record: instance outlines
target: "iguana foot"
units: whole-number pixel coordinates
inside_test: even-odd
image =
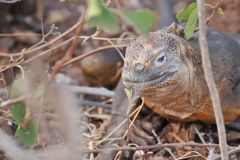
[[[136,144],[142,146],[152,145],[157,143],[157,139],[154,137],[153,132],[153,131],[157,133],[158,131],[162,129],[162,122],[165,119],[155,113],[152,113],[143,119],[139,119],[135,120],[134,124],[135,125],[131,127],[130,132],[130,140],[131,142]]]

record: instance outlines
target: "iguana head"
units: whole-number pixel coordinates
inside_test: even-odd
[[[138,38],[134,41],[127,47],[125,61],[123,70],[122,75],[124,85],[128,88],[139,88],[143,94],[154,94],[159,92],[154,92],[156,88],[161,90],[161,93],[166,92],[183,92],[187,90],[192,77],[191,72],[189,68],[193,68],[185,53],[187,49],[185,43],[187,44],[185,40],[181,36],[177,35],[176,28],[165,29],[155,32],[151,32],[148,39],[141,37]]]

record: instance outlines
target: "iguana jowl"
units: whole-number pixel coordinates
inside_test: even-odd
[[[117,100],[113,103],[113,116],[112,120],[121,119],[119,115],[123,115],[127,104],[120,101],[128,99],[123,91],[124,87],[131,89],[136,89],[141,97],[144,97],[145,104],[155,112],[166,118],[182,121],[194,121],[199,120],[211,124],[215,123],[214,113],[210,94],[204,77],[204,73],[202,67],[200,48],[198,38],[191,38],[188,42],[180,35],[179,29],[174,24],[168,28],[155,32],[151,32],[148,40],[140,36],[127,47],[125,62],[122,74],[123,86],[121,81],[117,88],[115,96]],[[221,103],[221,107],[225,123],[231,122],[240,117],[240,45],[229,37],[218,32],[212,29],[208,29],[207,38],[211,63],[214,79],[218,89]]]

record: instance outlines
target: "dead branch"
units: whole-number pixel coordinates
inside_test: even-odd
[[[97,88],[91,87],[75,86],[66,86],[62,85],[60,86],[66,87],[71,90],[71,92],[78,94],[82,94],[95,95],[102,96],[111,97],[109,98],[113,97],[114,93],[114,92],[109,90],[105,88]]]
[[[227,147],[225,129],[223,117],[221,109],[221,105],[220,103],[218,91],[216,87],[216,85],[214,81],[212,72],[211,67],[211,62],[209,56],[207,41],[206,37],[207,33],[206,32],[205,15],[204,0],[197,0],[198,6],[199,26],[200,29],[199,34],[199,40],[201,51],[203,68],[206,81],[210,92],[214,110],[217,126],[219,137],[220,147],[222,159],[227,160],[229,159],[227,152]]]
[[[218,0],[217,4],[214,6],[212,14],[207,18],[206,23],[207,25],[216,13],[220,5],[223,0]],[[200,27],[195,28],[194,32],[196,32],[200,29],[199,28]]]
[[[176,157],[173,153],[170,148],[164,147],[164,149],[174,158],[172,159],[176,159]],[[158,137],[155,131],[154,130],[153,128],[152,132],[154,136],[157,140],[158,144],[162,144],[160,140],[160,139],[159,135]]]
[[[228,152],[228,155],[231,156],[239,152],[240,152],[240,146],[238,146],[238,147]],[[217,157],[212,157],[211,160],[221,160],[221,156],[215,156]]]
[[[0,110],[8,110],[11,106],[12,105],[16,103],[21,102],[25,100],[26,100],[27,96],[25,95],[23,95],[19,97],[18,98],[9,100],[2,102],[0,106]]]
[[[61,68],[66,66],[77,61],[82,59],[86,57],[101,51],[109,49],[116,48],[116,47],[119,48],[124,48],[128,46],[128,44],[125,44],[121,45],[114,45],[116,46],[111,45],[103,47],[99,47],[96,49],[92,51],[88,52],[87,53],[76,57],[65,63],[61,66]]]
[[[94,106],[98,107],[111,109],[111,105],[109,104],[104,104],[99,102],[84,100],[78,100],[80,106],[81,105],[87,105]]]
[[[188,142],[184,143],[175,143],[159,144],[147,146],[132,147],[124,146],[125,147],[111,148],[98,149],[90,150],[82,150],[83,153],[102,153],[107,152],[105,153],[120,151],[130,151],[143,150],[147,150],[159,148],[163,148],[168,147],[168,148],[181,147],[189,146],[198,147],[220,147],[219,144],[204,144],[192,142]],[[235,148],[229,147],[229,149],[233,149]]]
[[[201,133],[200,132],[195,124],[196,123],[192,123],[193,126],[198,136],[202,142],[203,144],[207,144],[206,143],[203,137],[203,134]],[[207,149],[210,151],[210,150],[209,146]]]
[[[79,37],[82,31],[83,25],[85,23],[85,19],[84,19],[86,11],[87,4],[86,6],[85,4],[85,9],[80,18],[80,22],[76,29],[75,34],[75,38],[70,46],[68,50],[62,59],[56,62],[52,72],[50,76],[49,81],[53,80],[52,79],[59,70],[61,68],[63,67],[61,66],[71,58],[73,53],[77,46],[78,40],[79,42],[79,40],[78,36]]]
[[[50,87],[63,88],[63,89],[65,88],[66,90],[70,90],[72,92],[76,94],[83,94],[92,95],[103,96],[112,98],[114,94],[114,92],[102,87],[100,88],[91,87],[77,86],[62,85],[58,84],[51,84]],[[6,90],[7,89],[0,89],[0,95],[1,97],[7,95]]]
[[[29,54],[34,53],[38,52],[37,51],[49,46],[53,44],[67,35],[78,27],[82,22],[76,22],[73,26],[62,34],[55,38],[49,42],[33,49],[25,52],[24,53],[20,52],[16,53],[6,53],[0,52],[0,57],[5,57],[9,58],[12,57],[16,57]]]

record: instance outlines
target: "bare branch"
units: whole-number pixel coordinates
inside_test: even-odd
[[[204,147],[219,147],[219,144],[204,144],[192,142],[189,142],[185,143],[173,143],[159,144],[147,146],[132,147],[124,146],[125,147],[111,148],[98,149],[90,150],[82,150],[83,153],[100,153],[105,152],[107,153],[117,151],[130,151],[143,150],[147,150],[159,148],[163,148],[168,147],[168,148],[181,147],[187,146]],[[234,148],[229,148],[232,149]]]
[[[220,147],[222,159],[227,160],[229,159],[227,152],[227,148],[226,137],[224,122],[222,113],[221,108],[218,91],[216,87],[216,85],[214,81],[212,72],[211,67],[211,62],[209,56],[207,41],[206,36],[206,32],[205,15],[204,0],[197,0],[198,6],[199,26],[200,29],[199,34],[199,40],[201,51],[203,68],[205,76],[206,81],[210,92],[214,110],[217,126],[219,137]]]
[[[56,84],[52,84],[49,86],[59,88],[63,88],[63,89],[65,88],[76,94],[84,94],[93,95],[104,96],[112,98],[114,94],[114,92],[102,87],[100,88],[91,87],[77,86],[64,85]]]
[[[81,105],[87,105],[94,106],[98,107],[111,109],[111,105],[109,104],[104,104],[99,102],[84,100],[78,100],[80,106]]]
[[[22,0],[0,0],[0,3],[15,3],[20,1]]]
[[[2,102],[0,106],[0,110],[8,110],[11,106],[12,105],[16,103],[24,101],[26,99],[26,95],[23,95],[15,99],[9,100]]]
[[[51,84],[50,87],[63,88],[63,89],[65,88],[76,94],[81,94],[92,95],[103,96],[112,98],[114,94],[114,92],[102,87],[98,88],[92,87],[76,86],[65,85],[57,84]],[[7,95],[6,90],[7,89],[0,89],[0,97],[5,96]],[[7,103],[3,105],[2,103],[1,107],[8,105],[7,104]]]
[[[36,53],[36,51],[40,50],[53,44],[67,35],[79,26],[82,22],[76,22],[72,27],[63,33],[59,36],[55,38],[49,42],[45,44],[35,48],[31,50],[27,51],[23,53],[22,52],[14,53],[8,54],[10,53],[4,53],[0,52],[0,57],[8,57],[8,58],[12,57],[16,57],[29,54],[34,53]]]
[[[240,146],[238,146],[238,147],[228,152],[228,155],[231,156],[239,152],[240,152]],[[221,156],[215,156],[217,157],[212,157],[211,160],[221,160]]]
[[[207,25],[213,17],[217,12],[218,9],[220,5],[223,0],[218,0],[217,4],[214,6],[212,14],[207,18],[206,23]],[[199,27],[198,27],[194,29],[194,32],[197,32],[199,29]]]
[[[122,45],[114,45],[116,46],[111,45],[103,47],[100,47],[94,50],[82,55],[78,56],[63,64],[61,68],[66,66],[77,61],[82,59],[86,57],[101,51],[109,49],[116,48],[116,47],[119,48],[123,48],[127,47],[128,44],[124,44]]]
[[[69,60],[72,56],[73,53],[77,46],[77,44],[79,40],[79,38],[78,38],[82,31],[83,25],[85,22],[84,18],[85,16],[86,10],[87,5],[85,5],[85,9],[80,18],[80,22],[76,29],[75,34],[75,38],[70,46],[68,50],[62,59],[56,62],[52,72],[50,76],[49,81],[51,81],[57,72],[58,72],[61,67],[62,69],[63,64]]]

